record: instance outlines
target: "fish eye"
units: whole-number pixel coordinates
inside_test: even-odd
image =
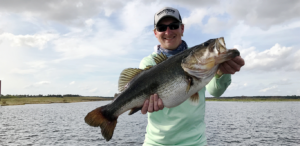
[[[206,47],[209,45],[208,41],[207,43],[206,41],[203,45]]]

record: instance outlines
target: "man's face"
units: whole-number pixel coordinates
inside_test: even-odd
[[[178,29],[172,30],[168,27],[167,26],[167,30],[162,32],[157,31],[157,29],[154,30],[154,33],[156,37],[160,43],[162,48],[170,50],[173,50],[177,48],[181,43],[182,42],[181,37],[184,31],[184,25],[180,25],[180,27]],[[158,25],[168,25],[172,23],[176,23],[177,22],[176,19],[170,17],[166,17],[161,20]]]

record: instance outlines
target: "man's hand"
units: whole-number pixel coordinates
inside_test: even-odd
[[[227,74],[234,74],[239,71],[240,71],[241,67],[245,65],[244,59],[242,58],[240,57],[242,56],[238,56],[236,57],[231,60],[225,62],[221,64],[220,63],[219,69],[220,69],[222,73]]]
[[[155,95],[151,95],[149,100],[147,99],[144,103],[143,108],[142,106],[141,112],[142,114],[146,114],[148,112],[153,113],[151,112],[161,110],[165,107],[164,106],[162,101],[157,94],[153,94]]]

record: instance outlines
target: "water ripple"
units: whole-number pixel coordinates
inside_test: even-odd
[[[120,116],[112,139],[108,142],[103,138],[99,128],[91,127],[84,123],[84,118],[86,114],[95,108],[110,102],[111,101],[104,101],[102,102],[65,103],[57,104],[42,104],[30,105],[10,106],[0,107],[0,145],[6,146],[29,145],[37,146],[44,145],[68,145],[72,146],[77,145],[94,145],[99,146],[106,145],[119,145],[123,146],[142,145],[146,131],[147,117],[139,112],[129,117],[126,113]],[[300,145],[300,102],[206,102],[206,124],[207,128],[206,133],[208,141],[208,145],[292,145]]]

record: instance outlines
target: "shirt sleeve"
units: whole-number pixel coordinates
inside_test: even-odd
[[[215,97],[219,97],[224,93],[227,88],[231,83],[231,75],[229,74],[223,74],[222,76],[218,78],[216,75],[206,86],[207,91],[213,96]]]
[[[152,56],[153,55],[149,55],[149,56],[143,58],[140,63],[139,66],[140,69],[143,69],[150,65],[156,65],[156,64],[153,59]]]

